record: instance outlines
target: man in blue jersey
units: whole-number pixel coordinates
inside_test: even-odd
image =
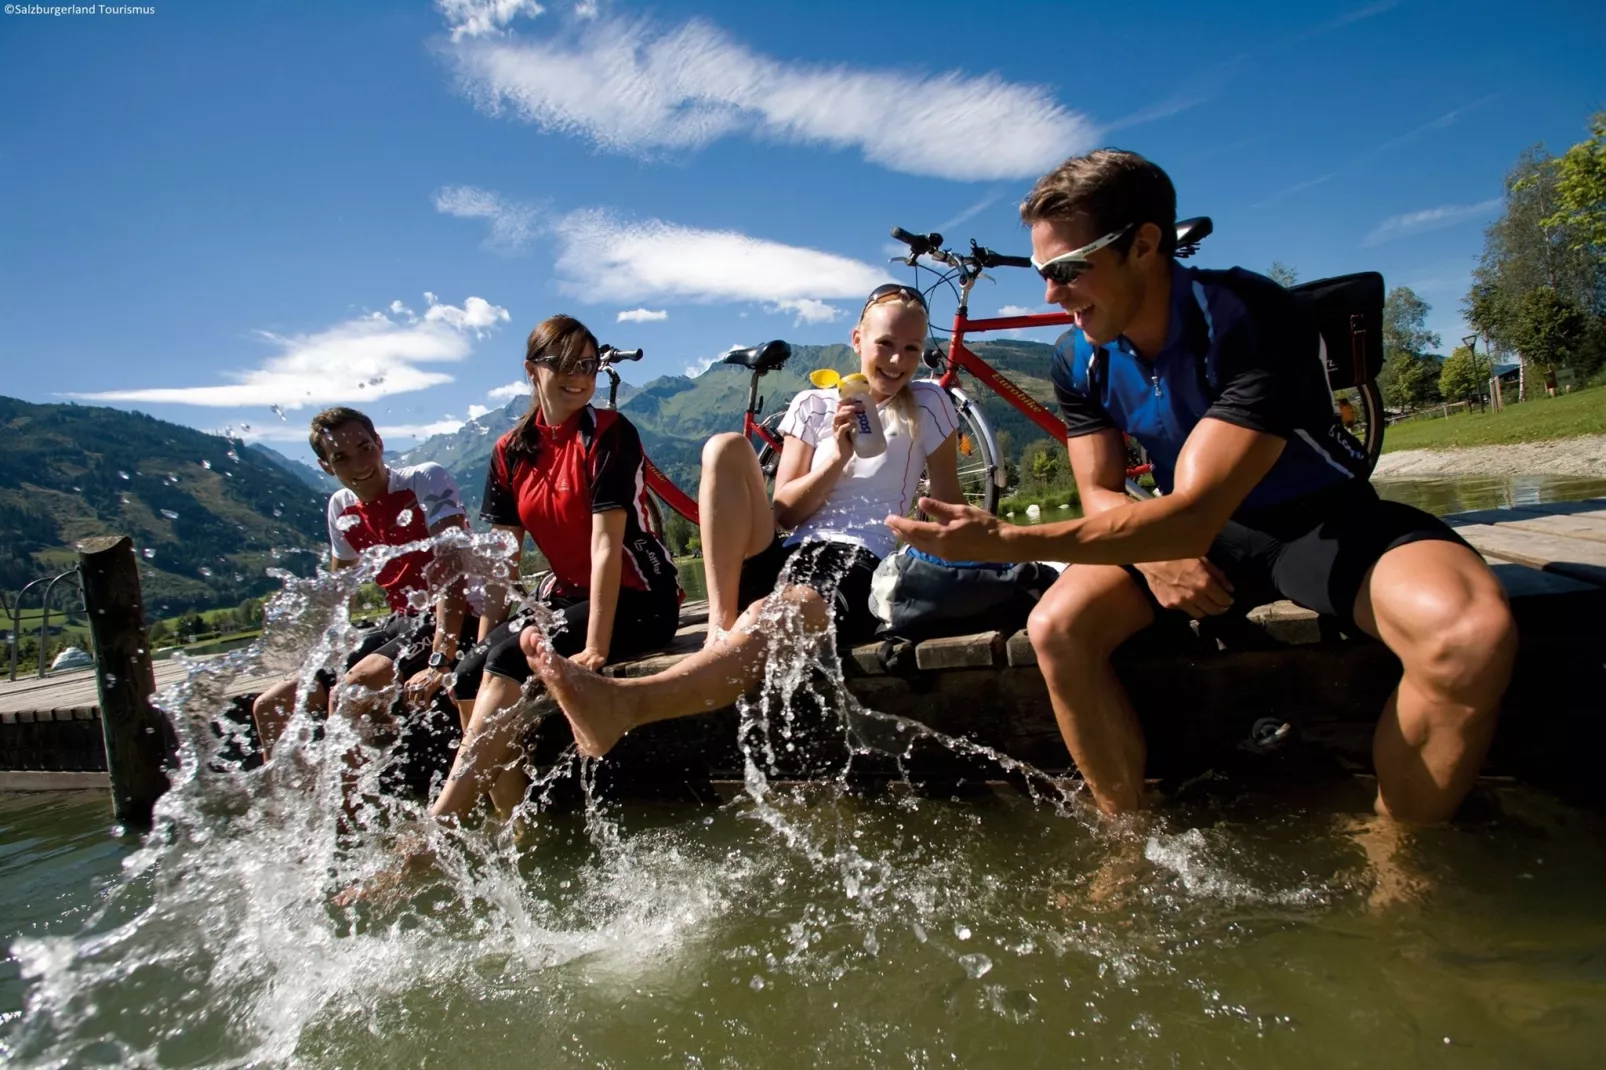
[[[1373,741],[1380,814],[1419,824],[1448,820],[1469,790],[1488,748],[1516,649],[1515,630],[1501,587],[1480,557],[1439,520],[1412,508],[1380,500],[1364,476],[1364,453],[1334,415],[1314,323],[1278,284],[1249,272],[1190,270],[1174,260],[1175,191],[1163,170],[1132,152],[1102,150],[1068,160],[1037,183],[1020,208],[1049,301],[1074,314],[1076,326],[1058,347],[1053,378],[1070,436],[1068,453],[1086,515],[1077,521],[1017,528],[979,510],[922,500],[933,522],[887,521],[915,546],[951,560],[1058,560],[1072,563],[1030,617],[1029,632],[1065,741],[1100,809],[1112,814],[1140,807],[1146,747],[1136,714],[1108,662],[1116,647],[1163,614],[1216,615],[1283,596],[1382,640],[1403,662],[1403,677],[1386,704]],[[1125,432],[1148,449],[1163,497],[1135,503],[1124,494]]]

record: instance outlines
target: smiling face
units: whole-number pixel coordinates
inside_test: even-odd
[[[336,477],[342,485],[355,493],[360,501],[371,501],[383,495],[388,488],[388,470],[383,461],[383,442],[361,422],[350,421],[329,429],[324,435],[324,447],[319,462],[324,471]]]
[[[869,306],[852,335],[852,343],[861,360],[861,371],[870,382],[873,395],[878,402],[888,399],[906,386],[920,368],[927,335],[928,323],[925,313],[915,304],[894,299]]]
[[[595,371],[585,374],[562,370],[562,365],[555,367],[551,362],[526,360],[525,366],[534,383],[535,397],[547,425],[555,427],[573,416],[592,400],[597,388],[597,376]],[[596,359],[596,347],[586,346],[583,352],[577,355],[577,359]]]
[[[1148,231],[1158,229],[1147,225],[1139,229],[1124,256],[1118,249],[1125,243],[1117,242],[1087,255],[1089,267],[1069,284],[1045,281],[1045,300],[1073,314],[1077,326],[1093,345],[1107,344],[1126,332],[1142,308],[1157,255]],[[1041,219],[1031,227],[1033,258],[1040,264],[1103,238],[1082,216],[1071,220]]]

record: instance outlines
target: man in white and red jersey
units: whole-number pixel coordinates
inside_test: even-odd
[[[323,469],[338,479],[342,486],[331,495],[327,511],[332,570],[355,566],[365,550],[418,543],[451,528],[467,528],[466,514],[457,485],[448,470],[434,463],[395,469],[383,463],[383,443],[368,415],[354,409],[338,406],[320,413],[312,419],[309,439]],[[367,635],[349,659],[341,683],[374,692],[389,688],[400,678],[410,705],[426,706],[453,671],[460,647],[473,642],[479,628],[460,579],[445,585],[430,608],[430,589],[440,586],[435,552],[426,549],[395,555],[383,563],[375,577],[393,613]],[[269,755],[288,722],[298,681],[293,677],[272,686],[255,701],[253,712],[265,752]],[[320,671],[307,705],[312,710],[330,709],[333,674]]]

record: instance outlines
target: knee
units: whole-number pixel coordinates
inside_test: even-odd
[[[1086,603],[1081,599],[1063,596],[1051,591],[1032,609],[1027,622],[1027,632],[1033,648],[1040,660],[1049,660],[1073,651],[1106,655],[1110,652],[1103,649],[1095,630],[1089,626],[1092,616]]]
[[[1511,613],[1503,598],[1489,594],[1440,614],[1421,631],[1422,637],[1408,653],[1402,651],[1402,662],[1424,682],[1445,695],[1481,706],[1499,695],[1486,696],[1484,692],[1503,689],[1509,677],[1517,646],[1517,632]]]
[[[705,473],[726,467],[739,457],[738,449],[752,455],[753,449],[744,436],[736,433],[728,432],[715,435],[706,442],[703,448],[701,462]]]

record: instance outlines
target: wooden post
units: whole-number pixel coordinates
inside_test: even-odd
[[[169,786],[163,767],[168,758],[170,732],[161,715],[149,703],[154,690],[154,672],[148,651],[137,564],[132,541],[128,536],[99,536],[77,543],[85,604],[94,648],[100,711],[116,819],[129,827],[149,829],[155,801]]]

